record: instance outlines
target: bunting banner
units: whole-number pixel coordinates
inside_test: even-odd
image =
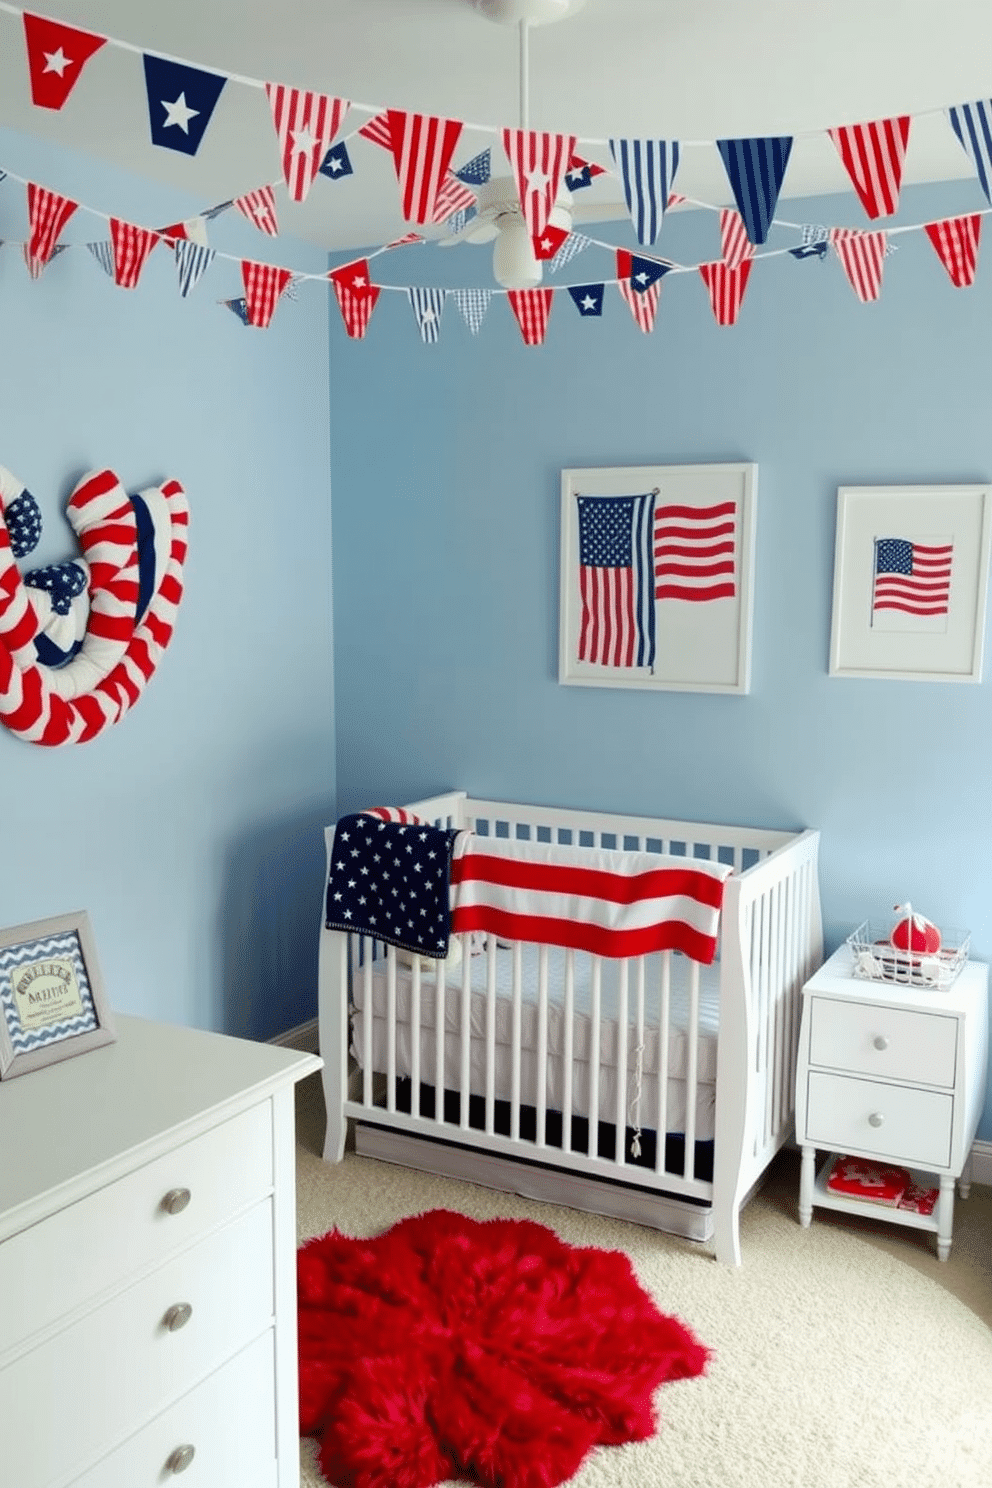
[[[460,121],[390,109],[387,113],[393,157],[401,194],[401,211],[406,220],[421,224],[433,221],[439,192],[448,174],[451,159],[462,129]]]
[[[926,224],[925,232],[955,287],[968,287],[973,284],[976,273],[981,227],[981,217],[978,213]]]
[[[37,278],[52,256],[59,237],[69,219],[77,209],[77,203],[34,183],[27,183],[27,194],[30,239],[25,249],[26,262],[32,277]]]
[[[582,317],[601,317],[603,312],[603,304],[605,288],[605,283],[574,286],[569,286],[568,291]]]
[[[759,137],[744,139],[723,139],[716,142],[750,241],[756,244],[766,243],[793,144],[792,137]]]
[[[304,201],[326,153],[350,107],[350,101],[267,81],[265,86],[279,143],[283,174],[291,199],[297,202]]]
[[[869,218],[892,215],[898,208],[904,159],[910,130],[910,116],[901,116],[884,120],[832,129],[828,131],[840,155],[846,170]]]
[[[446,175],[437,192],[432,219],[434,223],[443,223],[458,212],[466,212],[477,205],[477,196],[456,175],[449,171]]]
[[[575,144],[575,137],[504,128],[502,132],[503,146],[511,165],[527,229],[532,238],[539,236],[547,224]]]
[[[493,292],[488,289],[453,289],[451,294],[459,311],[472,334],[477,335],[487,312]]]
[[[226,81],[224,76],[195,68],[145,52],[143,59],[151,139],[154,145],[178,151],[192,156],[196,154]]]
[[[829,230],[829,239],[859,300],[866,303],[876,300],[880,293],[882,283],[883,263],[886,253],[887,234],[883,231],[869,233],[847,228],[834,228]]]
[[[353,167],[345,143],[342,141],[328,149],[319,169],[319,173],[329,179],[339,179],[353,174]]]
[[[216,255],[214,251],[205,245],[189,240],[179,240],[174,243],[174,251],[180,286],[180,293],[183,298],[187,297],[209,267]]]
[[[86,246],[99,265],[103,268],[108,277],[114,278],[115,269],[113,249],[109,240],[87,242]]]
[[[658,261],[635,255],[624,249],[617,249],[615,256],[617,279],[622,280],[629,280],[632,291],[643,294],[669,271],[669,266]]]
[[[487,184],[491,177],[491,150],[487,148],[470,159],[467,163],[453,172],[457,179],[468,186]]]
[[[409,287],[407,293],[421,334],[421,338],[425,344],[436,344],[439,339],[440,322],[447,291],[443,289],[416,287]]]
[[[678,167],[680,146],[676,141],[628,139],[610,139],[609,144],[614,160],[620,168],[627,205],[639,243],[643,246],[654,244],[662,224],[663,214]]]
[[[540,261],[545,261],[554,258],[564,245],[569,236],[568,231],[549,222],[540,234],[535,236],[532,240],[532,245],[535,257]]]
[[[592,243],[592,239],[580,233],[573,231],[566,238],[555,254],[550,264],[551,271],[556,272],[565,266]]]
[[[983,100],[951,108],[947,111],[949,120],[954,132],[972,163],[985,196],[992,204],[992,100]]]
[[[721,261],[699,265],[699,272],[707,288],[713,313],[718,325],[723,326],[734,325],[738,318],[753,264],[753,259],[745,259],[734,268]]]
[[[525,344],[529,346],[542,345],[545,338],[553,297],[553,289],[546,287],[508,291],[508,298]]]
[[[392,136],[388,113],[384,111],[373,116],[357,131],[359,136],[372,143],[391,151],[392,147]]]
[[[381,290],[371,282],[367,259],[361,259],[342,266],[330,272],[328,276],[333,286],[347,334],[354,339],[363,339]]]
[[[111,237],[114,259],[114,281],[120,288],[131,289],[136,287],[142,270],[149,255],[161,238],[157,232],[111,217],[110,222]]]
[[[643,332],[649,333],[653,330],[660,294],[661,284],[656,280],[644,291],[634,289],[629,278],[619,278],[617,284],[620,295],[628,306],[635,322]]]
[[[47,18],[23,12],[23,19],[32,101],[36,106],[58,111],[62,108],[80,76],[83,68],[91,56],[105,44],[106,38],[77,29]]]
[[[241,266],[247,312],[248,324],[260,328],[266,328],[270,323],[279,300],[291,277],[291,271],[274,265],[243,260]]]
[[[733,209],[726,208],[720,210],[721,255],[724,262],[731,268],[735,268],[746,259],[753,257],[755,249],[749,238],[741,215]]]
[[[270,185],[265,185],[234,199],[233,204],[257,229],[270,236],[278,236],[279,230],[276,216],[274,188]]]
[[[157,229],[159,236],[171,243],[179,241],[189,241],[204,246],[208,245],[206,218],[202,215],[198,215],[189,219]]]

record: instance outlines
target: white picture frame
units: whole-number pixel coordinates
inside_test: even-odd
[[[0,1080],[11,1079],[115,1041],[116,1035],[101,976],[91,924],[85,910],[0,930]]]
[[[978,683],[982,677],[992,511],[992,485],[949,485],[840,487],[838,492],[829,675],[836,677]]]
[[[752,462],[564,469],[561,475],[561,535],[559,617],[559,683],[577,686],[745,694],[750,686],[757,468]],[[609,560],[601,565],[581,561],[592,555]],[[625,554],[630,535],[630,572]],[[620,599],[621,581],[629,586]]]

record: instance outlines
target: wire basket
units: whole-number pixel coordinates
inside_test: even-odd
[[[967,961],[970,942],[970,932],[951,928],[941,928],[941,950],[931,953],[911,952],[893,947],[890,938],[892,926],[865,921],[854,930],[848,938],[854,959],[853,974],[855,978],[901,984],[920,988],[945,989],[951,985]]]

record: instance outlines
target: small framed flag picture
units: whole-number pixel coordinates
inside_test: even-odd
[[[114,1041],[116,1035],[105,999],[89,917],[83,911],[0,930],[0,1080],[10,1079]]]
[[[749,691],[757,474],[754,464],[711,464],[563,470],[561,480],[561,532],[559,682],[570,685],[744,694]]]
[[[992,485],[840,487],[838,497],[829,672],[831,676],[932,681],[981,682],[992,516]]]

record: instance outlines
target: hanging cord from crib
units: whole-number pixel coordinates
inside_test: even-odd
[[[630,1149],[631,1156],[637,1159],[641,1154],[640,1103],[641,1099],[642,1087],[644,1044],[643,1041],[635,1048],[634,1092],[628,1109],[630,1120],[630,1125],[635,1129],[631,1140]]]

